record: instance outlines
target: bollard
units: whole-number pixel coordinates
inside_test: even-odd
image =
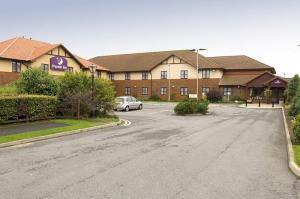
[[[247,106],[247,99],[245,102],[246,108]]]
[[[260,99],[259,100],[259,108],[261,106]]]
[[[274,100],[272,100],[272,108],[274,108]]]

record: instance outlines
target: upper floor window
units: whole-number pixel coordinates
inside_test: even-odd
[[[161,79],[167,79],[167,71],[161,71]]]
[[[21,62],[12,61],[12,72],[15,72],[20,73],[21,71]]]
[[[109,73],[108,76],[109,80],[114,80],[114,74],[113,73]]]
[[[97,78],[101,78],[101,71],[97,70],[96,72],[96,76]]]
[[[188,70],[181,70],[180,73],[180,78],[183,79],[188,79]]]
[[[67,72],[73,73],[73,67],[68,67],[67,70]]]
[[[49,71],[49,65],[47,64],[42,64],[42,71],[46,72],[47,74]]]
[[[224,93],[224,96],[230,96],[232,93],[232,88],[230,87],[224,87],[224,91],[223,89]]]
[[[143,87],[142,90],[142,95],[148,95],[148,87]]]
[[[127,72],[125,74],[125,80],[130,80],[130,74],[131,73]]]
[[[181,87],[180,90],[180,95],[183,96],[187,96],[188,94],[188,88],[186,87]]]
[[[148,80],[148,72],[142,72],[142,80]]]
[[[131,88],[129,87],[125,87],[125,95],[130,95],[131,91]]]
[[[205,69],[203,70],[202,71],[202,77],[205,78],[210,78],[210,70],[209,69]]]

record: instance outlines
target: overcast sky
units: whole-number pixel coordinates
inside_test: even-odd
[[[0,0],[0,41],[19,36],[23,36],[52,43],[62,43],[72,52],[86,58],[90,58],[99,55],[155,51],[179,49],[206,48],[205,56],[238,55],[243,54],[247,55],[276,68],[278,75],[292,76],[296,73],[300,73],[300,31],[300,0],[294,0],[192,0],[97,0],[53,0],[49,1],[33,0],[20,1],[12,0]]]

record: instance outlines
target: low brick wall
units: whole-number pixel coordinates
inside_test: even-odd
[[[3,85],[8,84],[15,81],[19,78],[19,73],[7,72],[0,72],[0,85]]]

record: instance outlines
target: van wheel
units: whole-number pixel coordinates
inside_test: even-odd
[[[129,110],[129,106],[126,106],[125,111],[128,112]]]
[[[139,105],[139,110],[142,110],[143,106],[141,105]]]

